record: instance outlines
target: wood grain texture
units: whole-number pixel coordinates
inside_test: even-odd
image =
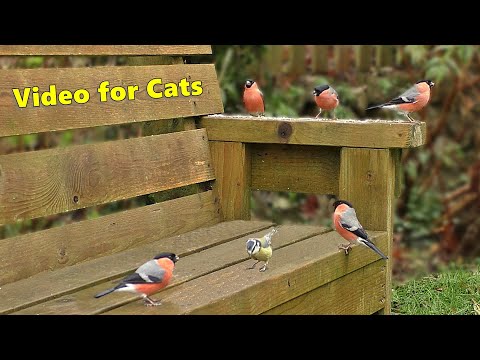
[[[265,315],[359,315],[372,314],[385,306],[385,264],[382,260],[378,260],[355,271],[337,279],[331,282],[263,313]]]
[[[264,236],[268,228],[209,248],[183,257],[177,262],[174,272],[174,277],[168,289],[171,289],[179,285],[238,263],[245,261],[248,257],[245,248],[245,243],[248,238]],[[132,302],[135,307],[144,306],[142,301],[138,301],[140,297],[130,294],[115,294],[98,299],[94,299],[92,295],[112,286],[110,282],[100,284],[90,288],[86,289],[22,310],[18,314],[54,314],[58,313],[67,314],[98,314],[126,304]],[[328,230],[324,228],[311,226],[298,226],[279,227],[279,231],[272,240],[274,251],[288,245]],[[163,291],[151,297],[162,300]]]
[[[250,198],[251,176],[251,156],[249,147],[242,143],[209,141],[213,165],[215,172],[216,180],[214,185],[214,189],[218,194],[220,198],[221,209],[224,220],[244,219],[246,220],[250,218]]]
[[[412,122],[400,120],[347,120],[341,119],[337,120],[308,118],[290,118],[268,117],[257,118],[252,116],[236,115],[216,115],[201,117],[200,126],[206,128],[210,140],[223,141],[231,141],[253,143],[284,143],[306,145],[317,145],[374,148],[406,148],[422,146],[426,141],[426,122]]]
[[[291,45],[290,50],[291,56],[289,64],[288,69],[289,76],[295,77],[300,76],[306,73],[307,68],[306,63],[306,45]]]
[[[334,47],[334,60],[336,73],[340,75],[341,76],[345,73],[349,71],[350,68],[351,58],[350,56],[351,46],[347,45],[337,45],[335,46]]]
[[[328,71],[328,51],[329,46],[327,45],[313,45],[312,58],[312,69],[313,73],[317,74],[319,73],[326,74]]]
[[[0,286],[25,278],[46,270],[55,270],[84,261],[120,252],[130,248],[146,244],[168,237],[185,233],[204,226],[209,226],[220,222],[219,201],[214,196],[212,190],[167,202],[150,205],[139,208],[105,216],[11,238],[0,240]],[[35,259],[35,261],[25,261],[25,259]]]
[[[282,55],[283,45],[267,45],[267,50],[266,50],[264,59],[266,67],[267,67],[271,74],[281,74],[283,65],[282,62]]]
[[[395,188],[396,171],[398,167],[395,162],[400,160],[394,150],[382,149],[368,149],[342,148],[341,158],[339,194],[340,198],[351,202],[355,209],[360,222],[365,228],[387,232],[388,240],[385,254],[390,258],[387,262],[386,283],[387,294],[385,306],[385,312],[390,313],[392,262],[393,222],[394,210]]]
[[[376,66],[379,67],[394,66],[395,62],[395,57],[394,55],[395,47],[391,45],[377,45],[376,48]]]
[[[369,72],[371,65],[372,67],[373,51],[373,46],[371,45],[356,45],[355,48],[355,57],[356,67],[359,72]]]
[[[181,64],[175,65],[130,66],[113,66],[82,68],[51,68],[0,70],[0,136],[4,136],[117,124],[219,113],[224,112],[214,64]],[[49,90],[51,84],[56,86],[57,95],[64,90],[75,91],[79,89],[86,89],[90,95],[89,101],[81,105],[72,100],[72,104],[64,105],[59,102],[55,105],[34,107],[31,101],[24,109],[18,106],[12,89],[18,89],[22,95],[24,88],[37,86],[39,94]],[[202,94],[195,96],[183,96],[178,85],[178,96],[165,97],[166,83],[178,84],[184,78],[190,83],[201,81]],[[117,101],[111,99],[112,89],[119,86],[125,88],[137,85],[139,90],[133,92],[133,101],[127,98]],[[162,79],[162,84],[157,84],[152,91],[164,93],[161,98],[152,98],[147,91],[147,84],[154,79]],[[98,88],[103,81],[108,81],[110,90],[107,94],[106,101],[102,102]],[[192,88],[188,86],[187,91],[192,93]]]
[[[177,118],[144,122],[142,128],[142,132],[144,136],[161,134],[196,129],[194,116],[189,118]],[[182,56],[130,56],[126,58],[126,65],[133,65],[137,66],[142,65],[162,65],[185,64]],[[193,194],[200,192],[201,188],[204,184],[194,184],[186,186],[163,191],[148,195],[150,199],[156,202],[160,202]]]
[[[323,194],[334,194],[338,193],[338,188],[340,161],[340,148],[332,147],[322,147],[295,145],[257,144],[249,144],[251,148],[252,164],[252,178],[251,189],[256,190],[283,191]]]
[[[321,286],[378,260],[378,255],[364,247],[355,246],[347,257],[343,252],[338,250],[338,244],[342,242],[342,238],[335,232],[331,231],[325,234],[314,236],[279,249],[274,252],[267,271],[261,272],[247,269],[252,263],[252,259],[225,268],[192,280],[173,288],[164,290],[161,297],[163,305],[153,308],[146,307],[139,303],[132,303],[105,313],[106,314],[233,314],[259,314],[311,291]],[[382,250],[385,244],[385,233],[372,232],[372,236]]]
[[[0,314],[22,309],[52,299],[100,284],[108,286],[113,284],[104,282],[122,277],[133,271],[146,261],[162,251],[172,251],[182,258],[195,252],[200,252],[211,247],[246,235],[261,230],[269,228],[272,224],[268,222],[250,221],[239,221],[219,223],[210,227],[200,228],[184,234],[162,239],[149,244],[144,245],[115,254],[80,263],[53,271],[46,271],[33,276],[1,287],[0,306]],[[88,294],[93,297],[94,293]]]
[[[0,224],[58,213],[137,196],[214,179],[213,169],[210,163],[210,154],[205,129],[123,140],[14,154],[0,156]]]
[[[35,56],[46,55],[82,55],[86,56],[103,55],[193,55],[212,54],[211,45],[0,45],[0,55],[31,55]]]

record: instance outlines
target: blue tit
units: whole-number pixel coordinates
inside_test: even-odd
[[[249,269],[255,268],[256,264],[261,261],[266,262],[259,271],[262,272],[267,269],[268,262],[272,255],[271,238],[274,234],[278,232],[277,228],[273,228],[272,230],[260,238],[251,238],[247,240],[246,245],[247,252],[249,256],[253,259],[257,260]]]

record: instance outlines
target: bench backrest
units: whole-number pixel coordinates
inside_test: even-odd
[[[167,194],[165,199],[193,194],[163,203],[158,203],[32,233],[0,239],[0,285],[21,279],[42,271],[51,270],[120,251],[220,221],[219,202],[211,191],[210,182],[215,179],[206,130],[195,128],[194,116],[222,113],[223,107],[214,64],[185,64],[185,56],[211,54],[211,46],[142,46],[40,46],[0,46],[0,56],[126,56],[123,66],[70,67],[0,70],[0,142],[14,136],[133,123],[142,123],[140,136],[128,139],[78,144],[34,151],[0,154],[0,226],[49,216],[149,194],[193,186],[193,190]],[[177,132],[161,134],[173,129]]]

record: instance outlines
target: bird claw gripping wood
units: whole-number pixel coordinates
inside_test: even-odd
[[[159,301],[155,301],[150,298],[147,295],[145,298],[144,296],[145,306],[157,306],[161,305],[161,302]]]
[[[351,248],[351,244],[347,245],[344,245],[342,244],[338,246],[339,249],[344,250],[346,256],[347,255],[349,254],[349,249]]]

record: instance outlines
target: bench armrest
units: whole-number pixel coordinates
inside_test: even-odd
[[[418,147],[426,143],[426,122],[414,122],[395,120],[352,120],[342,119],[338,120],[306,118],[260,117],[237,115],[210,115],[200,118],[200,126],[206,128],[209,140],[214,141],[223,141],[249,143],[267,143],[350,147],[373,148],[405,148]]]

